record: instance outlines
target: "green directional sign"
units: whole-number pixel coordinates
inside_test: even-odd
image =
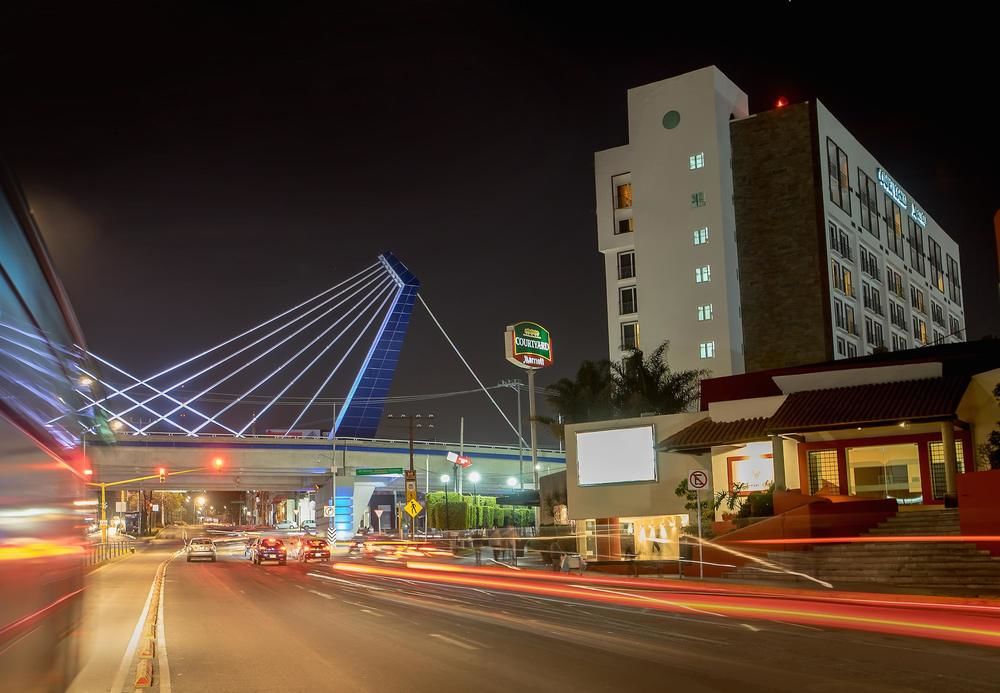
[[[389,475],[403,475],[403,468],[357,468],[354,473],[358,476]]]

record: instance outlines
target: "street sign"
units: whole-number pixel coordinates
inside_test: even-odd
[[[154,512],[158,512],[159,510],[159,504],[152,504],[152,511]]]
[[[334,506],[326,505],[328,506],[323,506],[323,513],[325,518],[334,517],[335,510]]]
[[[403,474],[403,468],[359,468],[354,471],[357,476],[386,475],[398,475]]]
[[[466,456],[459,455],[450,451],[447,455],[447,460],[454,465],[464,468],[471,466],[472,462],[470,458]]]
[[[707,488],[709,485],[709,481],[708,474],[702,470],[690,470],[688,476],[688,487],[692,490],[701,490]]]
[[[405,497],[407,501],[416,500],[417,496],[416,470],[406,470],[405,475]]]
[[[512,325],[507,326],[505,333],[505,356],[508,361],[522,368],[535,369],[550,366],[553,360],[552,343],[549,331],[537,323],[529,322],[519,322]]]
[[[375,513],[376,517],[380,519],[382,515],[385,511],[382,509],[375,509],[373,512]]]
[[[423,510],[423,507],[417,500],[413,499],[408,501],[404,507],[404,509],[410,516],[414,518]]]
[[[118,512],[122,513],[127,511],[127,505],[125,501],[116,501],[115,506],[115,512]]]

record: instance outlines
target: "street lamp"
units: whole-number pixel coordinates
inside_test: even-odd
[[[514,477],[508,477],[507,481],[506,482],[509,487],[513,489],[513,488],[517,486],[518,483],[516,478]]]
[[[476,498],[476,502],[478,503],[478,484],[481,479],[481,476],[478,472],[474,471],[469,474],[469,480],[474,484],[474,490]]]

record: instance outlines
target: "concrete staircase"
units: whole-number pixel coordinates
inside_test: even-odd
[[[820,545],[805,551],[770,552],[765,559],[778,566],[779,570],[770,570],[758,565],[749,564],[727,574],[728,578],[743,580],[759,580],[804,583],[810,581],[791,573],[802,573],[838,585],[866,587],[873,590],[882,585],[902,590],[924,588],[933,590],[994,593],[1000,593],[1000,558],[994,558],[970,542],[866,542],[862,541],[844,544]],[[868,536],[959,536],[958,511],[950,509],[899,513],[868,532]]]

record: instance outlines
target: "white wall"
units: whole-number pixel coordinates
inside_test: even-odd
[[[976,375],[972,380],[958,408],[958,417],[972,426],[973,453],[977,469],[983,464],[974,455],[979,446],[986,443],[992,431],[1000,427],[1000,405],[992,394],[994,389],[1000,381],[1000,369],[995,369]]]
[[[629,243],[635,248],[641,347],[648,352],[665,340],[671,340],[669,362],[674,369],[708,368],[715,377],[743,371],[742,336],[739,308],[729,130],[730,115],[747,116],[747,97],[716,68],[710,67],[629,90],[629,146],[598,153],[595,157],[595,179],[600,250],[606,254],[608,272],[609,352],[611,359],[621,359],[615,263],[618,249]],[[626,171],[631,173],[635,227],[632,239],[614,238],[611,224],[613,201],[612,176]],[[695,284],[695,267],[710,264],[713,278],[709,284]],[[716,356],[712,359],[699,359],[699,343],[715,340]],[[710,242],[696,247],[691,239],[694,229],[708,226]],[[698,322],[697,306],[710,303],[713,307],[713,321]],[[663,116],[674,109],[681,114],[677,128],[665,129]],[[705,168],[689,171],[689,156],[704,152]],[[691,208],[691,194],[703,191],[707,206]]]
[[[580,432],[626,428],[648,425],[654,425],[654,440],[658,442],[706,416],[702,411],[698,413],[646,417],[580,424],[567,426],[566,443],[568,511],[570,519],[585,519],[611,517],[633,517],[688,513],[684,507],[685,499],[676,496],[674,490],[680,481],[686,478],[690,469],[709,469],[709,457],[674,453],[657,453],[657,481],[629,483],[584,487],[580,487],[577,468],[576,434]]]

